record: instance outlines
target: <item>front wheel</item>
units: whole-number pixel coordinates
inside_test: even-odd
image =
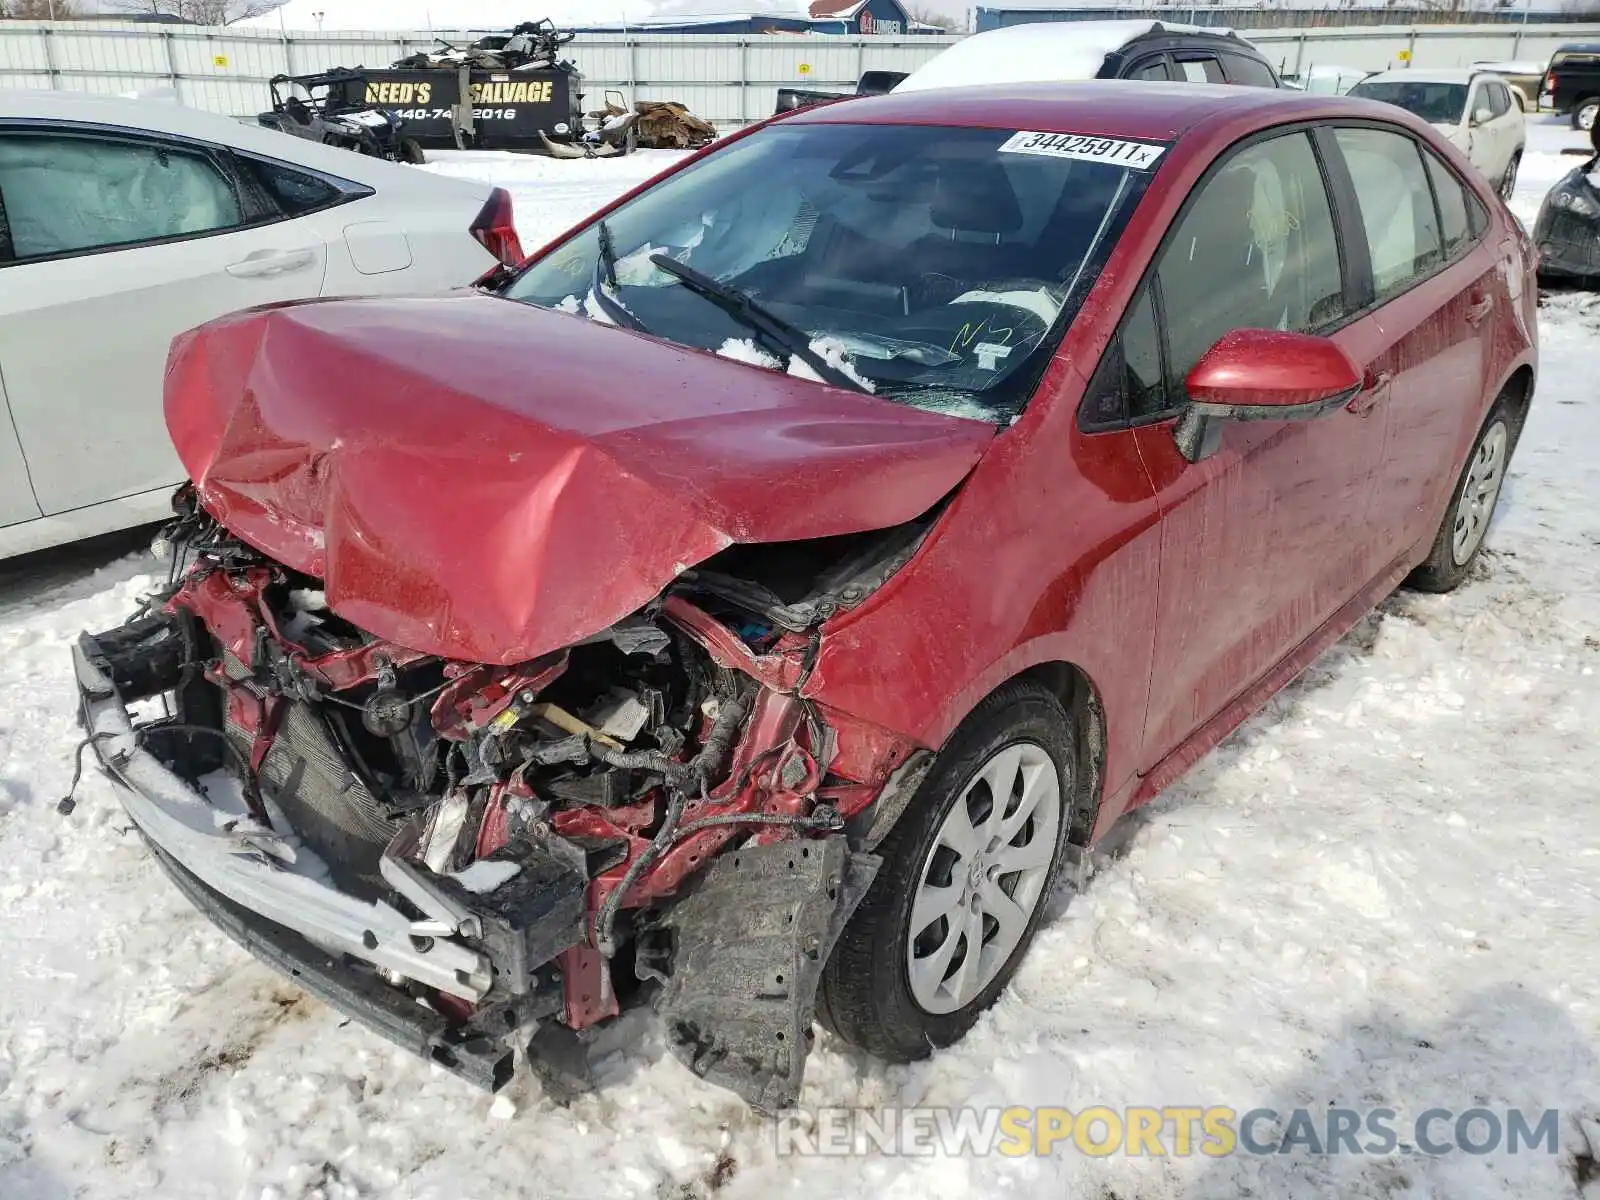
[[[1515,188],[1516,177],[1520,166],[1521,151],[1517,151],[1512,157],[1501,180],[1499,188],[1499,195],[1508,203],[1512,198]]]
[[[1408,578],[1409,585],[1423,591],[1440,593],[1454,590],[1465,580],[1471,565],[1481,549],[1501,491],[1514,442],[1514,424],[1505,402],[1497,404],[1482,428],[1468,458],[1427,560]]]
[[[1597,115],[1600,115],[1600,98],[1586,98],[1574,106],[1571,116],[1572,128],[1587,131],[1594,127]]]
[[[831,955],[819,989],[818,1013],[824,1024],[846,1040],[889,1061],[907,1062],[961,1038],[1007,985],[1032,938],[1059,870],[1072,824],[1076,740],[1072,722],[1055,695],[1038,684],[1016,681],[1002,686],[975,709],[942,750],[907,811],[879,848],[884,865]]]

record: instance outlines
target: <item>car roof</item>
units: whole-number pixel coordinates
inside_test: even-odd
[[[1466,84],[1477,76],[1497,76],[1496,72],[1483,68],[1474,69],[1464,68],[1449,68],[1445,69],[1399,69],[1375,73],[1366,77],[1360,83],[1389,82],[1444,83]]]
[[[1592,42],[1577,42],[1560,44],[1553,53],[1559,53],[1572,51],[1581,52],[1600,52],[1600,43]]]
[[[45,120],[74,122],[167,135],[220,144],[313,169],[375,187],[388,185],[440,192],[447,188],[463,196],[469,191],[486,198],[492,188],[478,182],[439,175],[299,138],[250,123],[184,106],[169,99],[115,97],[78,92],[0,89],[0,120]]]
[[[1117,20],[1113,21],[1033,22],[985,31],[958,41],[912,72],[895,91],[919,91],[933,88],[987,85],[996,80],[1020,83],[1094,79],[1108,56],[1145,37],[1193,37],[1236,44],[1246,50],[1254,49],[1227,28],[1206,28],[1153,20]]]
[[[1264,88],[1108,79],[1053,83],[1032,83],[950,88],[866,97],[803,109],[781,119],[782,123],[879,123],[1010,129],[1140,139],[1173,140],[1203,121],[1218,117],[1241,116],[1260,110],[1272,116],[1261,124],[1329,116],[1330,106],[1352,115],[1370,116],[1392,106]]]

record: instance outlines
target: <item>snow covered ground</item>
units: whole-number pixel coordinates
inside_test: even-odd
[[[1545,304],[1540,388],[1479,577],[1450,598],[1399,593],[1115,839],[1086,895],[1057,908],[1012,989],[964,1043],[910,1068],[888,1068],[821,1038],[803,1104],[1106,1105],[1359,1106],[1561,1109],[1561,1154],[1088,1158],[1068,1147],[1047,1158],[779,1158],[771,1128],[650,1045],[613,1065],[606,1089],[564,1109],[524,1079],[497,1103],[340,1019],[250,959],[188,907],[149,861],[102,781],[86,779],[73,817],[57,816],[75,740],[66,650],[77,630],[114,625],[150,582],[148,562],[102,545],[0,569],[0,1198],[301,1198],[717,1197],[1398,1197],[1572,1199],[1583,1185],[1581,1120],[1600,1150],[1600,363],[1600,298],[1571,294]],[[555,163],[482,155],[439,164],[513,186],[525,243],[535,245],[660,164],[648,156],[612,163]],[[1574,136],[1548,122],[1535,127],[1515,206],[1530,219],[1545,188],[1578,161],[1553,152]]]

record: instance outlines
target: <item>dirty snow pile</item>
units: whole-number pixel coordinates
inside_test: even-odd
[[[102,781],[87,777],[71,818],[56,815],[76,740],[67,648],[78,630],[115,625],[153,579],[146,559],[80,550],[0,570],[0,1196],[8,1200],[135,1197],[306,1200],[598,1197],[1146,1198],[1322,1196],[1545,1200],[1600,1196],[1580,1126],[1600,1145],[1600,382],[1600,297],[1562,295],[1542,309],[1544,366],[1538,394],[1480,570],[1456,596],[1395,595],[1186,778],[1115,833],[1084,896],[1059,896],[1015,985],[965,1042],[911,1067],[886,1067],[821,1036],[803,1105],[1227,1105],[1237,1110],[1375,1106],[1562,1110],[1559,1154],[1087,1157],[1068,1147],[1048,1157],[782,1157],[769,1125],[692,1076],[652,1040],[609,1066],[605,1090],[563,1109],[524,1077],[497,1102],[343,1020],[249,958],[188,907],[151,862]],[[571,164],[483,157],[447,166],[515,185],[529,246],[633,181],[651,160]],[[1542,125],[1524,167],[1523,213],[1570,163],[1550,152],[1562,132]]]

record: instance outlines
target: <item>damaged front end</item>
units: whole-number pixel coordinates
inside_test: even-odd
[[[1556,283],[1589,284],[1600,278],[1600,190],[1596,186],[1596,158],[1569,172],[1544,198],[1532,235],[1539,255],[1538,271],[1541,281]]]
[[[170,584],[121,629],[82,637],[74,657],[89,741],[157,858],[192,901],[248,948],[368,1027],[490,1090],[508,1083],[519,1049],[546,1080],[567,1090],[587,1084],[594,1057],[620,1039],[624,1015],[654,1002],[670,1046],[696,1072],[769,1111],[793,1103],[801,1084],[821,967],[878,866],[869,850],[887,825],[879,794],[900,793],[927,751],[803,696],[827,617],[860,601],[908,560],[934,515],[886,530],[784,546],[735,546],[681,576],[642,610],[576,643],[511,666],[460,661],[409,649],[360,630],[328,607],[319,580],[278,563],[229,534],[185,488],[166,540],[175,559]]]

